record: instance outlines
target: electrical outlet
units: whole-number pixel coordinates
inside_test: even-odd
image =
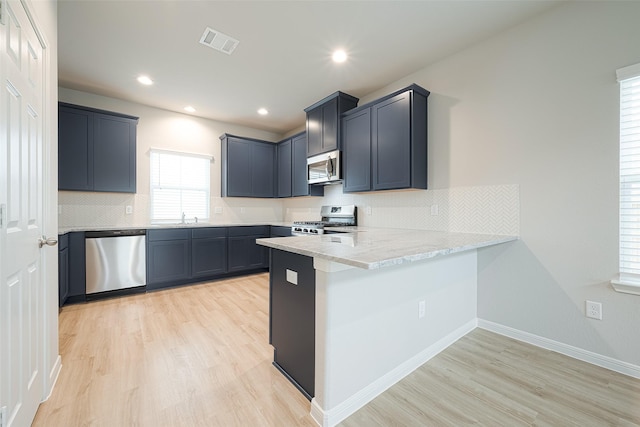
[[[214,213],[217,214],[222,214],[223,212],[223,208],[218,206],[214,208]]]
[[[586,304],[585,312],[586,316],[586,317],[595,319],[600,320],[602,320],[602,304],[598,302],[588,301],[587,299]]]
[[[372,214],[372,210],[371,206],[366,206],[365,210],[366,214],[366,215],[370,215]]]
[[[133,212],[133,207],[130,205],[126,205],[125,210],[125,214],[132,214]]]
[[[246,208],[242,207],[240,209],[240,213],[242,214],[246,213]]]
[[[424,300],[419,302],[419,318],[423,318],[425,316],[426,308],[426,303]]]
[[[436,204],[432,205],[431,204],[430,212],[432,216],[437,216],[439,213],[439,206]]]

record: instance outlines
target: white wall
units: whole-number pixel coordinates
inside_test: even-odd
[[[139,117],[137,132],[137,191],[135,195],[119,193],[99,193],[63,191],[59,193],[59,202],[61,206],[60,227],[95,226],[111,227],[126,226],[143,226],[149,224],[149,149],[155,148],[210,155],[213,159],[211,170],[211,223],[228,222],[241,223],[257,221],[280,221],[282,217],[281,203],[277,200],[271,200],[243,198],[221,198],[221,189],[220,180],[221,174],[220,135],[227,133],[273,141],[278,141],[279,135],[249,128],[176,113],[147,106],[60,87],[59,92],[60,101],[127,114]],[[130,215],[125,214],[126,205],[132,205],[134,212]],[[215,207],[223,207],[222,214],[213,214]]]
[[[479,318],[494,322],[640,366],[640,342],[637,331],[640,320],[640,297],[617,293],[607,283],[618,271],[618,180],[618,88],[615,69],[640,62],[640,2],[571,2],[423,70],[381,90],[380,94],[416,82],[432,92],[429,102],[430,188],[505,184],[518,184],[520,189],[520,242],[479,250]],[[603,302],[603,321],[585,319],[584,299]]]

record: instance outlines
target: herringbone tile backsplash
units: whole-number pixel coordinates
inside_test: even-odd
[[[355,204],[358,208],[358,224],[364,226],[463,232],[509,235],[518,235],[520,219],[519,185],[508,185],[461,187],[437,190],[410,190],[347,194],[342,193],[342,185],[325,187],[325,197],[318,200],[313,198],[289,199],[284,200],[285,221],[318,219],[319,206],[323,204]]]

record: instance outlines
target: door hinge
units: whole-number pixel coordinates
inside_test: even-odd
[[[2,406],[4,407],[0,408],[0,427],[4,427],[5,426],[6,412],[7,408],[6,406]]]
[[[4,225],[4,220],[5,204],[0,204],[0,229],[2,229]],[[1,427],[2,427],[1,423],[0,426]]]

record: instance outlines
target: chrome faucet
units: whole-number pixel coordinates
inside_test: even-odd
[[[198,217],[196,216],[194,218],[195,220],[196,225],[198,222]]]
[[[185,220],[186,216],[184,212],[183,211],[182,216],[181,223],[184,224],[186,223],[186,218]]]

